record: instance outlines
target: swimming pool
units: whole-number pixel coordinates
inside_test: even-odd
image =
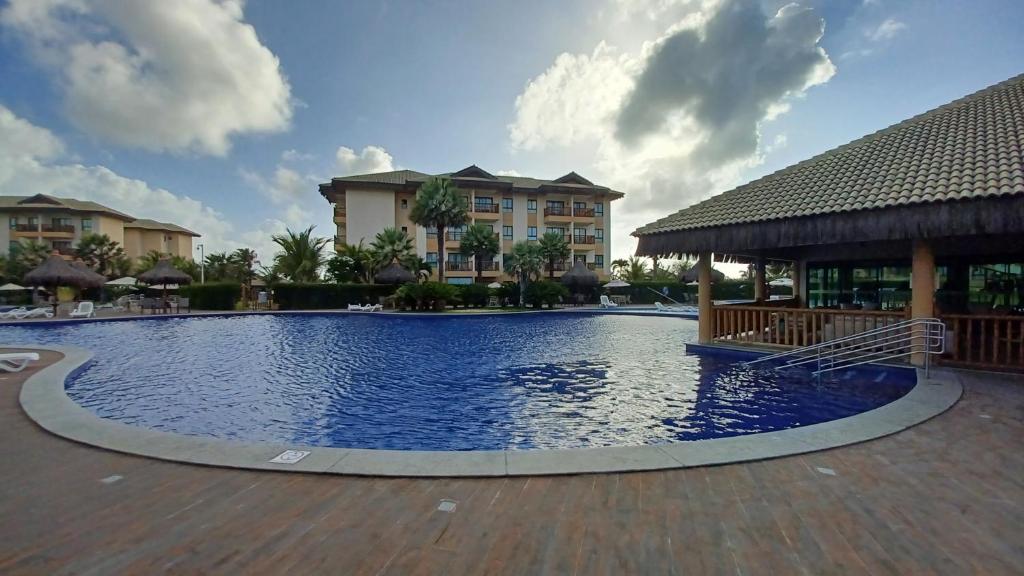
[[[784,429],[838,419],[887,404],[907,393],[916,382],[911,371],[864,367],[819,382],[804,372],[747,369],[734,358],[684,354],[684,344],[695,339],[696,322],[679,318],[545,313],[471,316],[411,316],[327,314],[225,316],[1,327],[0,342],[83,346],[96,354],[92,362],[66,383],[69,397],[99,416],[137,426],[189,435],[318,446],[408,450],[488,450],[639,445],[724,437]]]

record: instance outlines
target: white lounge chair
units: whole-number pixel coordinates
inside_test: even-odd
[[[600,295],[600,304],[602,308],[611,308],[618,307],[618,304],[610,300],[610,298],[606,295]]]
[[[372,312],[383,311],[383,305],[379,304],[368,304],[363,307],[363,311]]]
[[[20,372],[31,362],[39,360],[39,353],[7,353],[5,354],[0,354],[0,370],[8,372]]]
[[[655,302],[656,309],[660,312],[693,314],[697,313],[697,308],[690,306],[686,306],[682,305],[678,306],[672,306],[664,305],[660,302]]]
[[[92,301],[81,301],[73,311],[68,315],[72,318],[89,318],[94,317],[95,313],[94,305]]]
[[[27,311],[23,318],[52,318],[54,315],[51,308],[38,307]]]
[[[348,304],[348,311],[363,311],[363,309],[362,305],[358,304]]]
[[[19,319],[23,318],[22,314],[23,315],[28,313],[28,309],[23,307],[19,307],[5,312],[0,313],[0,319],[10,320],[13,319]]]

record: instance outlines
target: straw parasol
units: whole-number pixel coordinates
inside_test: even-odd
[[[598,275],[587,267],[586,263],[582,261],[576,261],[572,269],[565,273],[561,278],[562,283],[574,289],[595,286],[599,283]]]
[[[55,251],[42,263],[24,276],[23,281],[30,286],[40,286],[54,288],[61,286],[70,286],[80,288],[100,287],[106,279],[98,276],[89,274],[72,266]],[[53,304],[55,314],[57,306],[56,299]]]
[[[83,271],[75,268],[62,258],[56,251],[48,257],[45,261],[24,276],[23,280],[27,285],[36,286],[54,287],[61,286],[71,286],[81,288],[97,287],[104,283],[98,280],[99,274],[91,275]]]
[[[415,282],[417,278],[412,272],[400,265],[397,261],[394,261],[374,276],[374,281],[379,284],[401,284]]]
[[[169,284],[187,284],[191,283],[192,279],[188,274],[173,267],[169,258],[161,258],[153,268],[141,274],[137,277],[138,281],[151,285],[162,285],[163,294],[162,298],[166,300],[166,292]]]
[[[112,280],[106,283],[107,286],[121,286],[134,287],[137,282],[136,278],[128,276]]]
[[[101,274],[94,271],[81,260],[76,260],[71,263],[71,267],[82,272],[84,274],[92,279],[92,281],[96,283],[96,286],[102,286],[107,282],[107,278]]]
[[[680,277],[680,281],[689,284],[699,283],[699,270],[697,266],[694,266],[682,273]],[[712,268],[711,273],[711,280],[713,283],[723,281],[725,280],[725,274],[717,269]]]

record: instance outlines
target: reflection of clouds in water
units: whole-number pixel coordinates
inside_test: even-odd
[[[672,318],[556,314],[471,317],[297,316],[244,316],[95,323],[53,327],[0,327],[0,341],[83,345],[95,352],[95,362],[67,385],[71,398],[99,415],[140,426],[183,433],[249,440],[363,448],[474,450],[630,445],[724,436],[810,423],[845,416],[888,402],[904,390],[899,378],[876,383],[873,374],[817,384],[805,375],[742,368],[733,358],[686,355],[683,344],[695,338],[696,321]]]

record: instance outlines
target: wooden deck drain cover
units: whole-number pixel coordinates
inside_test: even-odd
[[[310,451],[294,450],[286,450],[269,461],[270,463],[289,464],[294,464],[300,461],[308,455],[310,454]]]

